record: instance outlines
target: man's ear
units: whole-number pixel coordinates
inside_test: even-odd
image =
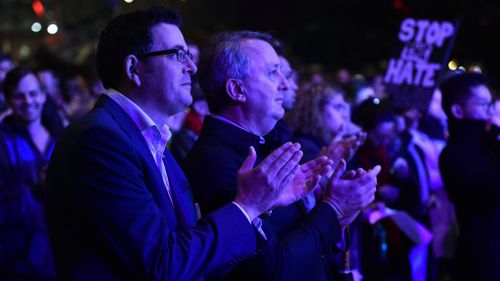
[[[127,79],[133,83],[137,86],[141,86],[141,81],[139,73],[139,66],[140,62],[138,58],[134,55],[129,55],[125,58],[124,63],[124,71]]]
[[[451,108],[451,112],[454,118],[457,119],[463,119],[464,117],[464,111],[461,105],[457,104],[452,104]]]
[[[245,90],[244,85],[242,81],[238,79],[228,79],[226,82],[226,92],[231,100],[242,103],[246,101]]]

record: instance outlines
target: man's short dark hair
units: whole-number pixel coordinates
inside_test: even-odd
[[[243,49],[243,41],[252,39],[261,40],[271,44],[272,36],[266,33],[249,31],[240,31],[236,32],[225,32],[215,35],[212,39],[207,49],[202,52],[202,57],[200,63],[199,76],[200,84],[204,93],[211,112],[214,113],[219,113],[230,101],[226,91],[225,85],[228,79],[234,78],[243,79],[247,77],[251,68],[251,62],[247,55]]]
[[[36,75],[35,72],[31,69],[27,67],[21,66],[17,66],[19,67],[14,68],[7,73],[5,78],[3,82],[3,89],[6,99],[9,99],[21,80],[25,77],[30,74],[33,74],[36,79]]]
[[[486,81],[483,75],[479,73],[473,72],[461,72],[456,74],[452,74],[441,83],[440,88],[442,95],[442,106],[448,118],[453,118],[453,115],[451,113],[451,106],[454,104],[462,104],[466,102],[470,97],[472,93],[471,89],[478,86],[485,85],[486,87]]]
[[[113,19],[101,32],[97,49],[97,67],[99,75],[105,88],[116,88],[121,81],[123,73],[122,72],[125,57],[132,54],[137,55],[145,53],[149,51],[153,43],[152,38],[151,28],[161,23],[166,23],[175,25],[180,27],[181,23],[181,18],[177,11],[167,8],[159,6],[154,6],[144,10],[139,10],[126,14],[120,15]]]

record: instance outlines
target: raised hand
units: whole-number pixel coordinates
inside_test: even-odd
[[[302,156],[299,144],[286,143],[268,156],[258,166],[254,167],[256,159],[256,153],[254,148],[250,146],[249,155],[242,165],[238,173],[237,178],[238,188],[235,202],[242,207],[249,216],[251,220],[275,206],[276,202],[280,197],[283,192],[289,192],[294,178],[300,166],[298,164]]]
[[[352,158],[359,147],[363,144],[366,139],[367,134],[364,132],[359,132],[354,135],[350,136],[346,138],[336,138],[322,151],[321,155],[327,156],[329,158],[335,161],[335,162],[341,159],[348,161]]]
[[[375,194],[377,181],[376,176],[381,170],[380,166],[376,166],[367,172],[362,169],[358,169],[357,171],[348,173],[346,177],[341,177],[345,170],[346,164],[344,160],[341,160],[337,165],[326,187],[323,200],[332,206],[337,214],[341,226],[346,226],[352,222],[362,209],[372,202],[375,198]]]
[[[294,177],[293,182],[287,190],[283,190],[280,197],[277,200],[274,207],[279,207],[286,206],[302,198],[316,189],[319,185],[320,177],[327,175],[332,168],[333,161],[324,156],[322,156],[301,165]]]

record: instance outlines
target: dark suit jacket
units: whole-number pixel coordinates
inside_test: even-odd
[[[460,237],[457,245],[455,273],[454,280],[500,280],[500,140],[498,139],[500,128],[493,126],[490,130],[485,122],[476,120],[467,120],[457,121],[449,120],[450,138],[440,157],[440,169],[445,185],[451,200],[455,205],[460,229]]]
[[[58,276],[64,280],[196,280],[211,272],[230,266],[256,251],[256,238],[254,230],[240,210],[234,204],[227,204],[209,215],[195,226],[195,214],[188,183],[184,175],[167,150],[164,161],[168,175],[175,207],[171,204],[160,173],[142,135],[130,117],[110,97],[102,96],[92,111],[66,129],[57,144],[47,172],[47,217],[50,236],[53,246]]]
[[[331,275],[322,256],[332,251],[340,235],[340,227],[335,213],[332,208],[325,203],[319,203],[309,214],[301,213],[300,207],[295,204],[285,208],[276,209],[270,218],[264,219],[264,228],[271,245],[257,257],[238,266],[239,267],[224,279],[227,280],[331,280]],[[259,137],[249,133],[230,124],[208,116],[205,120],[201,135],[186,158],[184,170],[193,188],[195,200],[200,203],[202,212],[208,212],[234,199],[236,194],[237,171],[248,154],[249,146],[254,146],[259,154],[262,148],[259,142]]]

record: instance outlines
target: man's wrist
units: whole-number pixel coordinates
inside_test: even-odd
[[[238,207],[249,221],[251,224],[253,220],[261,214],[261,212],[260,212],[254,208],[247,206],[243,203],[241,201],[235,200],[232,203]]]
[[[343,218],[342,216],[339,208],[334,200],[330,198],[324,198],[323,201],[324,202],[328,204],[334,211],[340,224],[343,226],[342,224]]]

